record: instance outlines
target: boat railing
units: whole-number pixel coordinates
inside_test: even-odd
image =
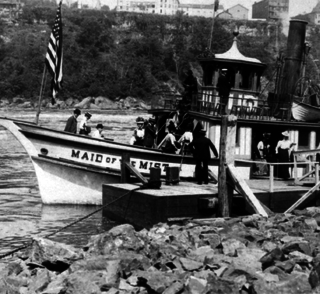
[[[306,182],[313,184],[313,183],[317,184],[319,181],[319,162],[306,159],[307,160],[301,160],[301,156],[300,159],[295,158],[293,162],[265,162],[248,160],[244,160],[238,159],[237,162],[240,163],[240,162],[245,163],[264,165],[268,166],[269,174],[269,192],[273,194],[275,186],[274,183],[276,178],[275,175],[275,168],[278,168],[280,166],[288,166],[291,170],[292,177],[295,185],[300,185]],[[298,178],[298,168],[302,168],[301,167],[308,171],[302,177]],[[295,151],[294,156],[306,152],[304,151]],[[307,180],[305,179],[310,178]],[[304,182],[301,181],[304,180]]]
[[[283,105],[279,105],[279,102],[263,100],[255,96],[256,92],[250,91],[245,91],[234,89],[231,93],[228,100],[228,114],[232,114],[237,116],[240,118],[262,120],[270,120],[272,119],[287,120],[288,116],[288,111],[290,111],[290,107]],[[209,115],[218,116],[224,114],[225,104],[221,103],[220,98],[216,91],[210,87],[204,87],[202,90],[192,102],[191,110]]]

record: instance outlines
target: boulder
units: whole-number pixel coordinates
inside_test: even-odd
[[[27,101],[25,102],[21,103],[23,104],[16,105],[20,108],[24,108],[24,109],[28,108],[32,108],[32,106],[31,102]]]
[[[47,239],[35,237],[33,240],[32,246],[28,249],[28,262],[37,263],[44,266],[49,270],[58,272],[62,272],[69,268],[71,264],[75,261],[83,258],[83,256],[78,249],[76,249],[72,246],[52,241]]]
[[[194,294],[198,294],[205,293],[204,291],[206,287],[207,283],[208,282],[204,279],[200,279],[193,276],[190,276],[188,280],[187,280],[185,284],[187,293]]]
[[[199,270],[203,265],[203,263],[202,262],[198,262],[187,258],[180,258],[180,262],[182,266],[185,270],[190,271]]]
[[[65,102],[66,101],[59,100],[57,101],[56,102],[56,103],[59,109],[65,109],[67,106]]]
[[[236,239],[228,239],[222,242],[223,252],[225,255],[232,256],[236,256],[236,250],[241,248],[245,248],[246,247],[243,243]]]
[[[50,102],[45,106],[51,109],[59,109],[59,105],[57,103],[53,104]]]
[[[15,104],[21,104],[25,102],[25,99],[20,97],[15,97],[12,99],[12,103]]]
[[[91,109],[100,109],[100,107],[92,103],[91,103],[89,107]]]
[[[1,99],[0,102],[0,107],[4,107],[9,105],[10,103],[8,99]]]
[[[105,97],[100,96],[96,98],[94,103],[98,108],[103,109],[117,109],[118,107],[117,103],[116,103],[110,99]]]
[[[90,108],[90,104],[92,103],[92,97],[88,97],[84,98],[81,102],[74,105],[75,108],[88,109]]]
[[[149,106],[143,102],[140,102],[138,107],[139,107],[146,110],[150,109],[150,106]]]
[[[70,97],[70,99],[69,97],[66,101],[65,99],[65,102],[68,107],[70,107],[75,104],[75,103],[74,99]]]

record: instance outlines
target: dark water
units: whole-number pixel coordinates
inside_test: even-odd
[[[12,134],[0,126],[0,245],[0,255],[19,247],[33,236],[39,236],[44,237],[60,229],[76,220],[89,214],[98,209],[100,206],[90,206],[42,205],[33,166],[26,152]],[[118,224],[103,217],[101,210],[92,216],[54,235],[49,239],[72,245],[76,247],[81,247],[86,244],[91,235],[98,234]],[[93,128],[97,123],[101,123],[105,126],[104,135],[124,143],[128,142],[135,124],[135,118],[139,115],[148,116],[143,113],[110,113],[102,111],[94,113],[90,124]],[[40,114],[40,125],[47,127],[63,130],[65,123],[71,112],[66,111],[62,112],[48,112]],[[12,117],[29,121],[34,121],[35,113],[30,111],[6,111],[0,110],[0,116]]]

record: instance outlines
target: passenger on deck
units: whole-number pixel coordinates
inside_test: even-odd
[[[84,116],[84,117],[80,123],[79,128],[80,129],[79,134],[85,135],[89,135],[91,131],[91,129],[88,125],[87,127],[87,122],[89,121],[92,116],[91,113],[87,112],[86,112]]]
[[[162,151],[166,153],[175,154],[178,149],[176,146],[177,144],[176,139],[174,135],[175,128],[169,126],[168,129],[168,133],[161,143],[161,147]]]
[[[105,137],[102,134],[102,132],[104,127],[100,122],[98,125],[97,123],[96,130],[90,135],[94,138],[102,139]]]
[[[222,112],[222,114],[228,114],[228,105],[231,88],[231,83],[227,75],[227,69],[222,69],[219,76],[217,84],[217,89],[219,94],[221,107],[223,107]]]
[[[144,146],[149,148],[153,148],[155,143],[156,133],[155,119],[151,117],[148,121],[145,122],[144,133]]]
[[[187,76],[183,83],[183,85],[185,89],[183,96],[183,102],[187,107],[191,104],[193,96],[194,95],[197,93],[197,80],[195,76],[194,77],[193,72],[190,68],[187,73]]]
[[[276,147],[276,155],[277,153],[279,163],[286,163],[290,162],[290,154],[293,148],[296,144],[291,142],[289,139],[289,131],[284,131],[286,132],[282,132],[283,138],[283,140],[278,141],[278,143]],[[279,178],[288,179],[290,178],[289,167],[289,165],[279,165],[278,168],[278,176]]]
[[[206,138],[206,131],[203,129],[199,131],[199,137],[195,138],[194,139],[189,145],[190,150],[193,151],[193,155],[196,160],[196,174],[197,184],[201,185],[204,181],[204,184],[208,184],[209,181],[208,176],[208,163],[211,157],[210,150],[211,149],[215,157],[218,157],[218,153],[215,146],[209,138]]]
[[[74,110],[74,114],[68,118],[64,131],[76,134],[77,132],[77,118],[81,115],[81,111],[77,108]]]
[[[181,154],[190,154],[190,150],[189,145],[193,140],[192,129],[193,129],[193,125],[191,124],[192,125],[188,125],[186,131],[181,137],[178,141],[182,146],[181,150]]]
[[[140,146],[144,146],[144,137],[145,133],[144,126],[144,119],[141,117],[139,117],[136,119],[137,127],[134,131],[133,135],[130,140],[130,145]]]
[[[268,175],[269,173],[269,166],[266,164],[265,163],[269,161],[270,157],[270,134],[268,133],[263,133],[263,137],[261,141],[260,140],[257,146],[258,154],[258,156],[257,161],[261,161],[263,163],[256,163],[256,167],[257,171],[256,170],[255,174],[260,175]]]

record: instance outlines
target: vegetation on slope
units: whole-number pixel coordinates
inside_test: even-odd
[[[204,51],[208,44],[212,21],[206,18],[198,17],[190,17],[180,13],[173,16],[167,16],[151,14],[119,13],[114,11],[78,10],[68,8],[64,6],[62,11],[64,48],[64,88],[59,94],[59,99],[65,99],[69,97],[79,98],[102,95],[111,98],[131,96],[142,98],[146,100],[150,97],[152,92],[165,85],[170,85],[175,89],[182,90],[181,81],[183,81],[190,66],[196,64],[197,56]],[[0,23],[0,60],[0,69],[1,75],[0,88],[1,98],[11,98],[19,95],[36,101],[39,94],[44,64],[44,60],[51,28],[55,18],[56,8],[51,6],[44,7],[25,5],[18,26],[6,26]],[[268,65],[265,75],[270,79],[274,68],[277,55],[275,51],[275,34],[272,26],[266,22],[240,21],[216,19],[214,29],[211,48],[214,53],[221,53],[226,51],[231,47],[233,37],[232,32],[236,26],[244,25],[247,33],[239,35],[239,48],[244,55],[257,58]],[[44,96],[50,96],[50,84],[48,77]]]

